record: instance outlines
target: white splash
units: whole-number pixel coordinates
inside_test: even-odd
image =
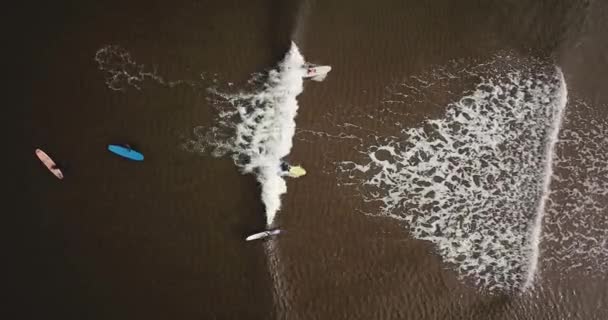
[[[276,70],[271,70],[261,88],[253,93],[225,94],[215,90],[211,90],[215,97],[214,105],[220,111],[215,126],[208,129],[201,127],[194,130],[198,140],[188,141],[186,148],[200,152],[210,148],[214,156],[230,155],[243,173],[254,173],[262,188],[261,197],[266,208],[267,224],[271,226],[277,213],[281,207],[281,195],[287,192],[286,183],[280,172],[280,163],[290,152],[296,127],[295,120],[298,108],[297,96],[303,91],[303,78],[306,72],[304,59],[295,43],[292,43],[291,48]]]

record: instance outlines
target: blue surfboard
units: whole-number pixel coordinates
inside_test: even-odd
[[[144,160],[144,156],[140,153],[128,147],[127,147],[120,145],[108,145],[108,150],[111,152],[128,159],[136,161],[142,161]]]

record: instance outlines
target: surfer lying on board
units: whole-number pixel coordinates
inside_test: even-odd
[[[331,66],[315,65],[310,63],[306,63],[302,66],[306,69],[306,74],[303,79],[310,79],[316,81],[323,81],[327,75],[331,70]]]
[[[284,161],[282,161],[280,167],[280,172],[281,176],[287,176],[293,178],[297,178],[305,175],[306,174],[306,170],[302,167],[298,165],[296,166],[292,166],[288,163]]]

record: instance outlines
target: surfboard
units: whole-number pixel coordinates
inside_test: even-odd
[[[40,149],[36,149],[35,152],[36,155],[40,160],[47,168],[52,173],[59,179],[63,179],[63,175],[62,171],[58,168],[56,164],[45,152]]]
[[[289,167],[288,176],[292,178],[297,178],[306,175],[306,170],[302,167],[298,165],[294,166]]]
[[[325,66],[321,65],[323,66],[309,66],[307,69],[307,73],[305,77],[315,81],[323,81],[327,75],[332,69],[331,66]]]
[[[281,230],[279,229],[273,229],[275,230],[270,230],[257,233],[254,234],[249,236],[244,240],[248,241],[257,240],[266,238],[270,236],[276,235],[281,233]]]
[[[129,147],[127,147],[120,145],[108,145],[108,150],[111,152],[128,159],[136,161],[143,161],[144,159],[144,155],[134,150]]]

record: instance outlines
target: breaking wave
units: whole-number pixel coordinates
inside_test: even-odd
[[[215,125],[211,127],[198,127],[194,129],[195,138],[184,144],[187,149],[200,152],[209,152],[216,157],[229,155],[244,174],[255,174],[262,189],[261,197],[266,208],[267,224],[272,226],[276,213],[281,209],[281,195],[287,192],[286,183],[280,172],[280,166],[283,158],[289,154],[296,127],[295,122],[298,106],[296,98],[303,90],[303,78],[306,73],[304,66],[304,59],[295,43],[292,43],[291,48],[277,69],[270,71],[265,79],[258,74],[249,82],[261,87],[251,93],[240,93],[234,94],[224,93],[217,90],[209,90],[213,96],[213,105],[218,111]]]

